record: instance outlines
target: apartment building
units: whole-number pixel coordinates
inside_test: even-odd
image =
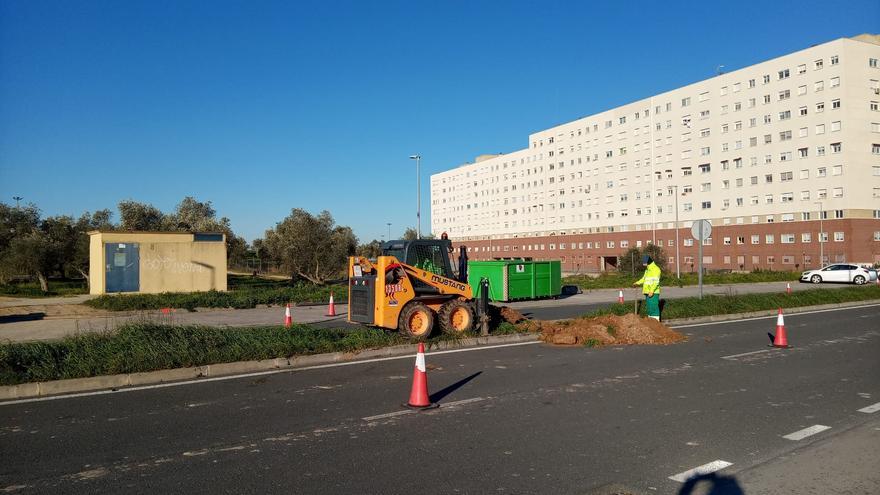
[[[794,270],[815,267],[821,262],[880,262],[880,34],[838,39],[531,134],[526,148],[505,154],[480,156],[473,162],[431,176],[431,228],[435,235],[445,231],[455,242],[467,245],[472,259],[519,257],[562,260],[565,272],[611,269],[627,248],[652,243],[662,245],[674,267],[677,252],[682,271],[693,270],[698,247],[689,230],[694,220],[707,219],[713,224],[712,237],[704,242],[703,261],[708,268],[739,270],[765,269]]]

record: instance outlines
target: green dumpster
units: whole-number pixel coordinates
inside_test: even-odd
[[[484,278],[489,279],[489,294],[492,301],[503,302],[560,296],[561,290],[561,261],[536,261],[517,259],[511,260],[477,261],[468,261],[468,281],[474,291],[476,298],[480,280]]]

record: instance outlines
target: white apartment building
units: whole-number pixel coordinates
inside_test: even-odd
[[[671,258],[677,247],[683,263],[693,263],[694,243],[688,227],[699,218],[713,223],[713,238],[705,242],[704,261],[713,268],[748,269],[793,269],[819,264],[819,243],[824,241],[825,261],[880,262],[880,34],[838,39],[531,134],[526,148],[505,154],[481,156],[474,162],[431,176],[431,227],[433,233],[447,232],[454,241],[466,243],[475,259],[528,256],[538,259],[563,259],[566,271],[605,270],[629,246],[660,242]],[[676,227],[682,245],[674,245]]]

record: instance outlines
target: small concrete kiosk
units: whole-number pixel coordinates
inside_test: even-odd
[[[126,293],[192,292],[214,290],[227,291],[227,267],[225,233],[91,231],[90,236],[90,294]]]

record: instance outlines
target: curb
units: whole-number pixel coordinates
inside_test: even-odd
[[[761,317],[776,317],[778,309],[772,309],[753,312],[710,316],[691,318],[682,318],[661,321],[668,326],[683,325],[732,321]],[[784,308],[784,314],[794,314],[806,312],[833,309],[875,305],[880,303],[880,299],[869,300],[819,305]]]
[[[409,355],[414,355],[418,346],[416,343],[354,352],[339,352],[263,360],[223,363],[187,368],[183,368],[134,373],[27,383],[8,386],[0,386],[0,401],[16,400],[101,390],[116,390],[139,386],[265,371],[281,371],[346,362],[355,362],[368,359]],[[514,334],[508,335],[468,338],[455,341],[444,341],[433,343],[428,346],[428,352],[471,347],[475,348],[492,344],[503,344],[525,342],[538,340],[538,334]]]

